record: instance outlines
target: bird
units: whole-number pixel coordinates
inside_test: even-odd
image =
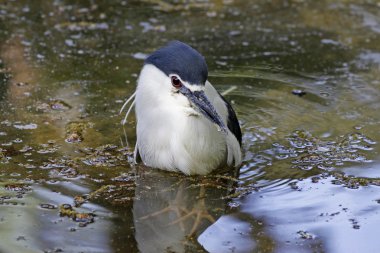
[[[170,171],[181,172],[186,175],[206,175],[219,168],[226,167],[238,167],[242,162],[242,155],[241,151],[242,139],[241,129],[236,114],[231,105],[213,86],[208,80],[208,67],[205,59],[198,51],[187,44],[180,41],[171,41],[166,45],[156,50],[146,58],[138,78],[136,90],[121,108],[121,112],[129,102],[133,101],[125,116],[124,124],[134,105],[137,124],[136,129],[136,142],[134,154],[135,163],[141,160],[145,166]]]

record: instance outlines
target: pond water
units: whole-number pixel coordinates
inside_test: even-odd
[[[380,225],[380,130],[380,3],[374,0],[307,1],[297,0],[256,1],[234,0],[165,1],[155,0],[133,1],[55,1],[0,1],[0,252],[305,252],[378,252]],[[135,139],[135,118],[132,114],[124,126],[119,111],[124,102],[134,91],[137,77],[145,56],[174,38],[188,43],[205,55],[210,71],[209,81],[221,92],[230,90],[226,97],[234,106],[242,127],[244,161],[238,172],[219,172],[205,177],[191,177],[159,171],[131,163]]]

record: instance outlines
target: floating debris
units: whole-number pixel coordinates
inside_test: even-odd
[[[63,249],[59,248],[55,248],[51,249],[46,249],[42,252],[47,253],[57,253],[64,252]]]
[[[145,33],[152,30],[154,31],[165,32],[166,30],[166,29],[165,25],[152,25],[151,23],[147,22],[140,22],[140,26],[144,27],[143,28],[142,33]]]
[[[124,149],[120,149],[115,145],[109,144],[98,147],[94,150],[86,149],[88,150],[82,150],[86,153],[87,153],[86,157],[81,160],[87,165],[94,166],[102,166],[113,167],[118,165],[122,165],[126,164],[127,160],[128,151]]]
[[[84,122],[70,122],[70,123],[66,125],[66,136],[65,141],[69,143],[76,143],[81,142],[84,140],[83,136],[86,129],[93,126],[92,125],[92,124]]]
[[[64,111],[68,110],[72,108],[72,106],[71,106],[67,103],[62,100],[51,100],[49,103],[50,108],[53,110]]]
[[[87,202],[88,196],[89,195],[84,195],[86,196],[75,196],[74,199],[74,206],[76,207],[80,207],[83,203]]]
[[[349,219],[349,220],[352,224],[353,229],[360,229],[360,225],[359,225],[357,220],[355,219]]]
[[[111,204],[116,205],[132,204],[135,196],[135,183],[133,180],[133,182],[111,185],[104,185],[95,191],[89,194],[88,199],[94,200],[99,199],[106,200],[110,202]]]
[[[79,173],[78,173],[76,169],[69,167],[65,168],[64,168],[60,170],[59,174],[60,176],[64,176],[68,178],[72,178],[77,177]]]
[[[321,178],[319,176],[315,176],[311,178],[312,183],[318,183],[319,182]]]
[[[297,186],[297,182],[292,182],[288,184],[291,188],[291,189],[296,190],[300,190],[298,184]]]
[[[121,175],[116,177],[112,178],[112,181],[121,182],[127,182],[135,180],[136,176],[134,174],[126,173],[122,173]]]
[[[64,140],[67,142],[71,143],[75,143],[83,141],[83,137],[77,133],[72,133],[68,134],[66,139]]]
[[[35,106],[37,111],[45,112],[54,111],[66,111],[71,109],[73,107],[64,101],[59,99],[51,99],[48,103],[42,102],[44,103],[39,102],[38,101],[36,106]]]
[[[57,209],[57,206],[52,204],[40,204],[40,207],[44,209],[51,209],[49,210]]]
[[[27,130],[36,129],[37,128],[37,124],[31,123],[23,125],[21,124],[14,124],[13,126],[17,129],[23,130]]]
[[[234,209],[238,208],[241,204],[239,202],[231,201],[226,204],[231,208],[229,209]]]
[[[3,146],[11,146],[14,144],[11,142],[6,142],[1,144]]]
[[[310,233],[306,231],[301,230],[296,233],[300,236],[300,238],[308,240],[313,239],[314,239],[314,235],[313,235]]]
[[[27,145],[23,146],[25,147],[21,147],[23,148],[19,150],[19,152],[24,153],[25,153],[29,151],[33,150],[33,148]]]
[[[300,97],[304,96],[305,94],[306,96],[306,92],[302,90],[296,89],[294,90],[292,90],[292,94],[295,95],[299,96]]]
[[[19,86],[27,86],[30,84],[26,82],[17,82],[16,85]]]
[[[6,184],[4,185],[4,189],[10,191],[21,193],[25,193],[31,191],[31,189],[30,185],[25,184],[21,183],[14,183],[10,184]]]
[[[36,166],[32,164],[26,163],[27,164],[22,164],[23,167],[27,169],[35,169],[36,167]]]
[[[95,215],[91,213],[77,213],[73,219],[74,221],[82,223],[82,224],[84,223],[86,224],[95,222],[94,221],[94,217]]]
[[[2,188],[9,192],[9,194],[1,196],[0,197],[0,204],[17,205],[21,204],[22,205],[26,204],[18,201],[20,200],[16,200],[12,201],[12,199],[22,199],[24,196],[26,194],[32,190],[31,186],[27,184],[23,183],[17,183],[11,182],[13,183],[7,183],[3,185],[5,186],[0,185],[0,188]]]
[[[82,227],[83,227],[90,223],[93,223],[94,221],[95,214],[91,213],[80,213],[74,210],[74,208],[69,204],[61,204],[59,210],[60,210],[59,213],[61,217],[67,217],[72,218],[73,221],[81,223],[78,225]]]
[[[357,189],[361,186],[365,186],[372,185],[380,186],[380,178],[372,178],[356,177],[348,175],[346,175],[342,172],[335,172],[331,175],[335,178],[332,181],[332,183],[338,185],[342,185],[348,188],[353,189]]]
[[[0,162],[3,163],[7,163],[9,159],[7,158],[9,157],[5,157],[7,156],[3,153],[1,147],[0,150]]]
[[[65,163],[63,163],[53,160],[49,161],[51,162],[42,162],[44,163],[40,166],[38,167],[41,169],[50,169],[59,168],[63,168],[67,166]]]
[[[40,146],[41,148],[36,151],[37,153],[42,154],[48,154],[55,153],[60,147],[59,145],[55,145],[50,143],[45,143],[47,144],[40,144]]]
[[[39,103],[36,105],[36,109],[37,111],[46,112],[50,111],[50,109],[51,109],[49,104],[47,103]]]
[[[292,154],[294,167],[304,170],[310,170],[315,168],[330,171],[334,169],[334,167],[343,165],[346,162],[370,162],[363,153],[359,153],[362,151],[373,150],[372,146],[376,143],[360,133],[352,133],[341,136],[336,140],[330,141],[321,140],[313,136],[309,133],[301,130],[297,130],[290,135],[287,139],[289,141],[290,147],[283,146],[279,144],[276,147],[276,152],[280,152],[280,154]]]

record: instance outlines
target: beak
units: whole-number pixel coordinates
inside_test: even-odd
[[[205,91],[193,91],[193,92],[183,85],[179,90],[179,92],[186,96],[189,100],[195,107],[201,113],[212,122],[218,126],[221,130],[222,132],[227,133],[227,129],[224,123],[219,115],[216,111],[214,107],[210,102],[204,92]]]

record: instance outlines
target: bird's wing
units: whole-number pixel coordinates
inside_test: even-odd
[[[141,161],[140,153],[139,153],[137,141],[136,143],[134,153],[134,163],[136,164],[140,161]]]
[[[235,167],[241,164],[242,157],[241,156],[241,146],[242,136],[240,126],[235,113],[232,107],[220,93],[210,84],[207,80],[205,90],[206,95],[212,103],[218,113],[222,118],[224,122],[228,127],[229,132],[226,136],[226,140],[227,146],[228,151],[227,164],[231,165],[234,160]]]
[[[227,120],[227,125],[229,129],[234,135],[238,141],[240,146],[241,146],[242,138],[241,128],[240,127],[236,114],[231,105],[223,96],[219,94],[221,98],[224,102],[226,105],[228,113]]]

